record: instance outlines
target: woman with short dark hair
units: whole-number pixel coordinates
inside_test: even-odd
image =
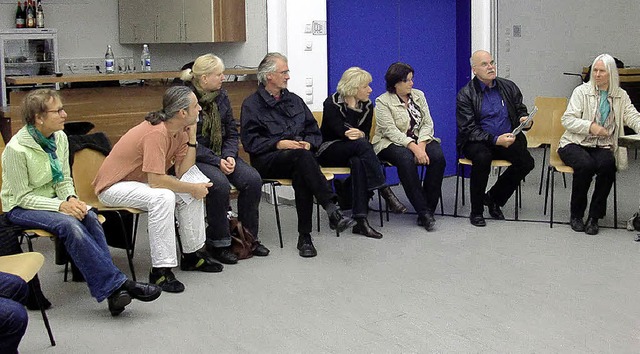
[[[376,130],[373,140],[374,150],[380,159],[388,162],[397,167],[399,177],[408,198],[418,215],[417,223],[430,232],[436,223],[433,214],[441,195],[441,187],[446,163],[440,144],[440,140],[434,136],[434,125],[424,93],[413,87],[414,69],[406,63],[397,62],[390,66],[385,75],[386,87],[387,91],[376,99]],[[421,184],[417,166],[426,166],[425,180]]]

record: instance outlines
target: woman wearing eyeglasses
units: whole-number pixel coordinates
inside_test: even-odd
[[[380,159],[396,166],[400,180],[408,198],[418,215],[417,224],[424,227],[428,231],[434,230],[435,221],[433,214],[441,195],[441,187],[446,163],[440,144],[440,140],[434,136],[434,126],[424,92],[413,88],[414,69],[406,63],[397,62],[390,66],[385,75],[386,87],[387,91],[377,98],[375,110],[376,120],[376,130],[373,140],[374,150]],[[426,166],[425,180],[421,183],[418,172],[418,166]]]
[[[153,301],[161,294],[161,288],[157,286],[130,280],[116,267],[112,261],[103,230],[94,211],[76,196],[74,185],[70,175],[68,142],[63,130],[66,117],[58,91],[47,89],[41,89],[29,92],[22,103],[22,115],[26,125],[10,140],[2,154],[2,208],[6,213],[9,221],[22,227],[43,229],[56,235],[63,243],[67,252],[85,278],[91,294],[99,303],[106,299],[112,316],[118,316],[132,300]]]
[[[371,129],[373,117],[373,108],[369,96],[372,90],[369,85],[373,79],[367,71],[357,67],[351,67],[344,72],[337,86],[337,92],[327,98],[324,102],[323,117],[321,131],[323,138],[323,142],[318,151],[318,160],[321,165],[327,167],[351,167],[351,176],[348,183],[351,183],[353,205],[352,210],[352,216],[357,221],[351,232],[373,238],[383,238],[382,234],[371,227],[367,219],[369,192],[377,189],[384,198],[391,211],[398,213],[404,213],[407,209],[397,198],[391,189],[386,183],[379,161],[369,141],[369,133]]]

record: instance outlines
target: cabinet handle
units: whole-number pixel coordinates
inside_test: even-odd
[[[187,41],[188,40],[187,29],[187,23],[185,20],[184,25],[184,41]]]

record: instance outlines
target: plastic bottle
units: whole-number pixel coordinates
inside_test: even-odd
[[[113,74],[115,73],[114,60],[114,55],[112,50],[111,45],[108,45],[107,50],[105,56],[105,73],[108,74]]]
[[[26,21],[25,20],[25,14],[20,1],[18,1],[18,4],[16,12],[15,23],[16,28],[25,28]]]
[[[39,28],[44,28],[44,14],[42,6],[40,0],[38,0],[37,4],[36,13],[36,27]]]
[[[141,71],[151,71],[151,57],[149,49],[147,44],[144,44],[141,56]]]

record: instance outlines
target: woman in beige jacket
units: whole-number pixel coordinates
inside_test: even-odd
[[[619,87],[619,76],[613,57],[607,54],[601,54],[593,61],[590,81],[577,87],[573,92],[567,108],[562,118],[562,123],[566,130],[560,140],[558,153],[565,164],[574,169],[571,198],[571,210],[570,225],[574,231],[595,235],[599,232],[598,220],[606,215],[606,202],[615,178],[616,166],[623,169],[626,158],[626,149],[618,146],[618,137],[624,134],[623,126],[627,125],[637,132],[640,131],[640,115],[631,102],[627,93]],[[594,175],[597,175],[586,224],[583,219],[587,204],[587,194]]]
[[[397,167],[399,177],[408,198],[418,215],[417,223],[430,231],[434,228],[435,220],[433,214],[441,195],[441,187],[446,163],[440,144],[439,139],[434,136],[434,126],[425,97],[423,92],[413,88],[414,70],[410,65],[398,62],[391,65],[385,75],[386,86],[387,92],[379,96],[376,100],[375,112],[376,116],[376,130],[372,142],[375,151],[380,159],[388,162]],[[426,166],[427,170],[424,182],[421,184],[417,169],[419,165]]]

